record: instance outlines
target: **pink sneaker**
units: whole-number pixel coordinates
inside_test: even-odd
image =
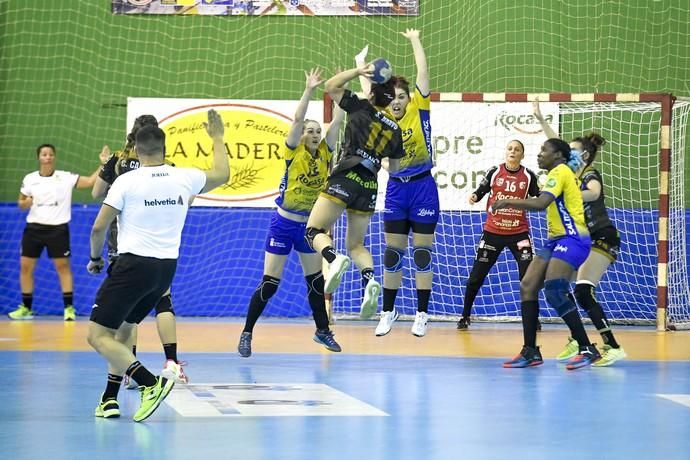
[[[180,361],[176,362],[172,360],[167,360],[163,369],[160,375],[168,380],[172,380],[176,383],[188,384],[188,378],[186,375],[182,366],[186,363]]]

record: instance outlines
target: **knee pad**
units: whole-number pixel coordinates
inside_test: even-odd
[[[280,279],[268,275],[264,275],[261,283],[259,287],[254,291],[259,294],[260,298],[263,302],[267,302],[277,291]]]
[[[415,247],[413,250],[413,259],[416,267],[416,271],[422,273],[426,272],[430,272],[432,268],[432,252],[430,247]]]
[[[162,296],[158,303],[156,304],[155,309],[156,316],[162,313],[167,313],[167,312],[171,313],[175,315],[171,298],[171,293],[166,295]]]
[[[567,295],[569,291],[569,287],[570,283],[565,279],[561,278],[544,281],[544,288],[546,300],[550,307],[554,309],[560,317],[562,317],[571,312],[576,310],[577,307],[570,301]]]
[[[315,295],[316,296],[323,296],[324,292],[324,278],[322,272],[318,272],[313,274],[305,276],[308,291],[307,293],[308,297]]]
[[[596,303],[594,296],[594,291],[595,287],[591,284],[587,283],[580,283],[576,285],[574,292],[574,296],[579,306],[580,306],[588,313]]]
[[[315,237],[319,234],[324,234],[327,232],[323,229],[312,227],[307,227],[306,230],[305,234],[305,238],[309,246],[313,251],[313,242]]]
[[[398,248],[386,246],[384,253],[384,267],[385,271],[390,272],[397,272],[401,271],[403,267],[404,255],[404,251]]]

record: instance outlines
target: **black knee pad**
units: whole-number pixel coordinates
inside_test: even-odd
[[[324,278],[321,272],[318,272],[313,274],[305,276],[305,278],[308,290],[307,295],[310,296],[314,295],[317,296],[323,296],[324,292]]]
[[[430,247],[415,247],[413,250],[413,259],[416,267],[416,271],[421,273],[428,272],[432,271],[432,252]]]
[[[313,246],[313,242],[315,237],[319,234],[324,234],[327,232],[323,229],[312,227],[307,227],[306,230],[305,234],[305,238],[310,248],[314,249]]]
[[[263,302],[267,302],[277,291],[280,281],[280,279],[268,275],[264,275],[261,284],[257,288],[255,292],[259,293],[260,298]]]
[[[594,295],[595,291],[595,287],[593,285],[586,283],[580,283],[575,285],[574,296],[579,306],[589,313],[590,310],[596,305],[596,301]]]
[[[554,309],[561,318],[562,318],[571,312],[576,310],[577,307],[568,299],[567,294],[569,290],[569,281],[562,278],[560,279],[556,279],[546,280],[544,283],[544,292],[546,300],[549,306]]]
[[[403,267],[404,255],[404,251],[398,248],[386,246],[384,253],[384,267],[385,271],[390,272],[397,272],[401,271]]]
[[[174,316],[175,314],[171,298],[171,294],[168,294],[161,297],[161,298],[155,306],[155,310],[156,316],[162,313],[172,313]]]

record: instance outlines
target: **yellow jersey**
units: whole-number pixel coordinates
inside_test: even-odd
[[[433,165],[430,116],[430,95],[423,96],[416,86],[406,109],[404,116],[397,122],[402,131],[404,156],[400,161],[401,169],[392,175],[398,177],[416,175],[432,169]]]
[[[550,170],[546,178],[546,182],[540,193],[548,193],[556,199],[547,207],[547,218],[548,238],[553,239],[565,236],[572,236],[589,235],[585,220],[583,200],[577,178],[566,164],[561,164]]]
[[[292,148],[286,144],[286,169],[279,188],[279,195],[276,200],[276,204],[281,208],[289,212],[308,216],[319,194],[325,187],[329,171],[329,164],[333,155],[324,138],[317,148],[316,158],[312,156],[301,142],[297,147]]]

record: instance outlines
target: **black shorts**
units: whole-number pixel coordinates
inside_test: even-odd
[[[32,223],[28,223],[25,228],[23,233],[21,245],[21,256],[32,258],[39,258],[44,248],[46,248],[50,258],[59,258],[70,257],[71,253],[70,246],[70,237],[68,224],[54,225],[47,225]]]
[[[345,206],[349,210],[365,213],[373,213],[375,209],[378,185],[376,176],[364,167],[357,165],[351,169],[333,174],[329,178],[325,189],[320,195]]]
[[[118,329],[123,322],[137,324],[141,322],[157,304],[162,296],[171,285],[176,269],[177,259],[160,259],[138,256],[126,253],[118,256],[115,263],[100,287],[96,295],[95,303],[92,309],[90,320],[110,329]]]
[[[608,257],[612,263],[617,260],[620,249],[621,241],[619,233],[615,227],[609,226],[591,233],[592,246],[592,250],[600,253]]]

